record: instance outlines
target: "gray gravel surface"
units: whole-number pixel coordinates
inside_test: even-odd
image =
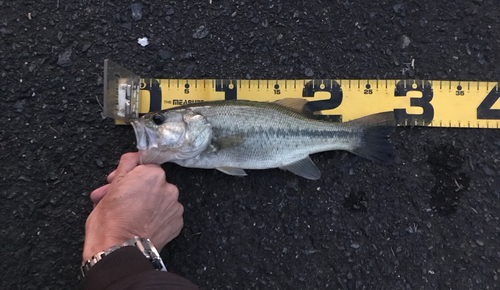
[[[500,69],[500,6],[497,0],[417,1],[318,1],[245,1],[241,0],[165,1],[28,0],[0,1],[0,91],[1,95],[0,166],[1,289],[70,289],[78,286],[85,220],[92,208],[88,193],[106,182],[105,176],[115,168],[121,154],[136,150],[132,127],[115,125],[111,119],[102,119],[99,102],[103,89],[103,60],[108,57],[144,77],[169,78],[231,78],[276,79],[333,78],[480,80],[498,81]],[[324,176],[319,181],[309,181],[280,170],[250,171],[246,178],[230,177],[214,170],[186,169],[170,164],[164,165],[168,180],[181,188],[180,200],[185,206],[185,228],[161,253],[169,269],[205,289],[500,289],[500,228],[499,131],[483,129],[398,128],[391,137],[399,155],[395,166],[378,165],[345,152],[328,152],[312,156]],[[142,48],[136,41],[146,36],[150,44]]]

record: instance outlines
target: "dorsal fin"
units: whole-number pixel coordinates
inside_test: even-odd
[[[382,112],[366,116],[356,119],[349,121],[349,123],[359,125],[363,127],[384,126],[396,126],[397,124],[393,111],[388,111],[386,112]]]
[[[283,98],[285,99],[280,99],[273,102],[274,103],[288,108],[301,113],[303,112],[303,109],[305,105],[308,101],[306,99],[298,98]]]

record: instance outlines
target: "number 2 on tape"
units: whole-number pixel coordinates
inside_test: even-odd
[[[307,82],[304,87],[302,93],[302,97],[307,98],[314,97],[315,92],[330,92],[330,98],[326,100],[312,101],[306,103],[304,109],[311,112],[316,112],[326,110],[330,110],[339,107],[342,102],[343,98],[343,94],[342,90],[340,86],[336,81],[328,80],[316,80]],[[341,115],[318,115],[317,118],[320,119],[338,122],[342,122]]]

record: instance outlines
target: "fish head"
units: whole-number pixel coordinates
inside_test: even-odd
[[[139,151],[141,164],[150,164],[148,163],[160,164],[168,162],[187,159],[195,157],[207,148],[212,138],[212,126],[204,116],[189,109],[183,109],[181,110],[170,110],[154,113],[149,113],[139,118],[132,121],[137,140],[137,147]]]

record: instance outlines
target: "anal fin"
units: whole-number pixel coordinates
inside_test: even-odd
[[[299,161],[298,161],[285,166],[279,168],[284,169],[302,177],[312,180],[316,180],[320,178],[321,177],[321,173],[309,156]]]
[[[240,169],[242,168],[228,167],[217,167],[216,169],[226,174],[236,176],[245,176],[247,175],[245,171],[246,170]]]

